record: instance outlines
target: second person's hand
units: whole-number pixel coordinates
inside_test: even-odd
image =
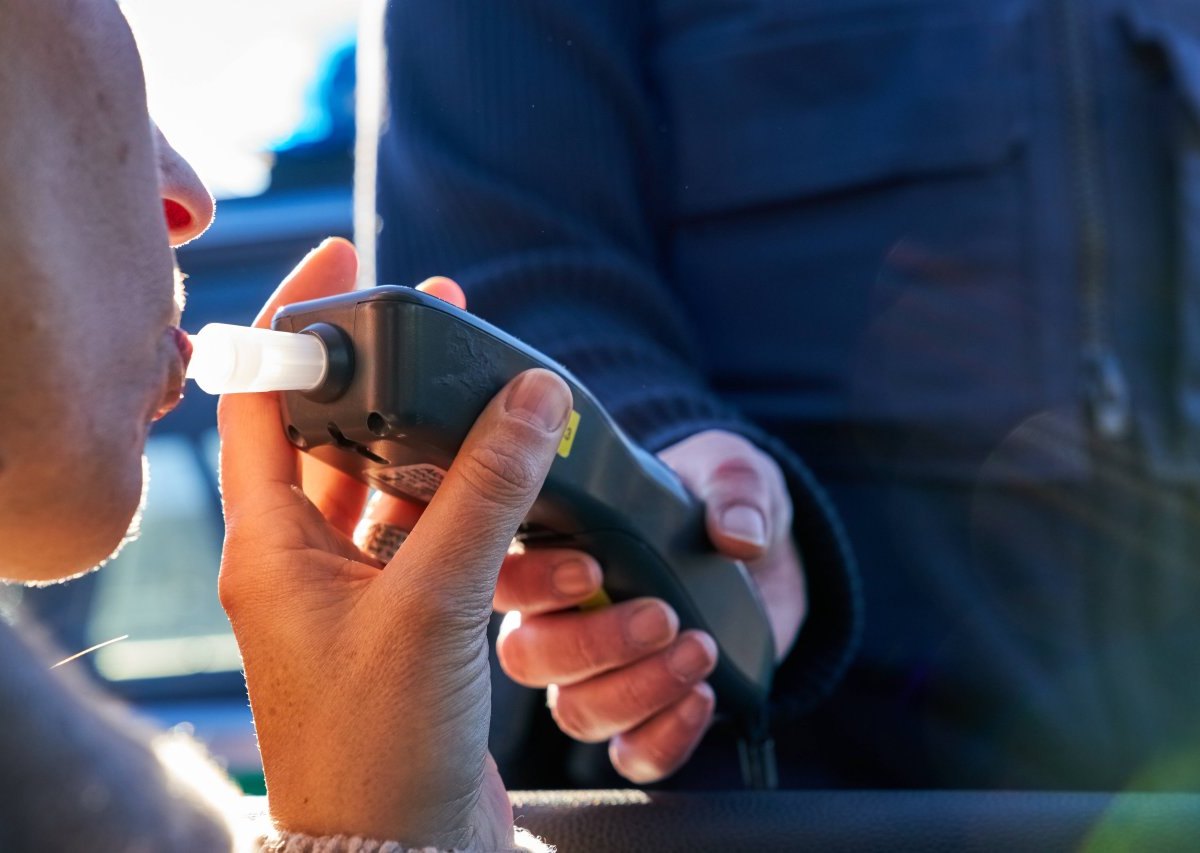
[[[647,597],[596,610],[577,609],[603,585],[601,566],[588,554],[564,549],[532,550],[506,558],[497,589],[495,607],[507,614],[496,647],[504,671],[521,685],[546,688],[553,717],[563,732],[583,742],[608,742],[613,767],[633,783],[651,783],[671,774],[687,761],[712,721],[715,699],[706,679],[717,663],[717,646],[709,634],[694,630],[679,632],[678,616],[664,601]],[[661,452],[660,457],[705,505],[709,537],[724,556],[744,560],[765,604],[779,659],[790,649],[807,612],[804,575],[791,532],[792,504],[777,462],[740,435],[716,430],[698,433]]]

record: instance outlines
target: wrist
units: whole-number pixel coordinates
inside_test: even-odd
[[[267,773],[268,807],[272,823],[283,838],[292,839],[291,845],[274,848],[287,853],[335,853],[344,849],[360,852],[359,847],[324,847],[308,840],[339,839],[365,844],[361,852],[397,853],[401,850],[450,850],[477,853],[509,849],[512,845],[511,807],[504,795],[504,807],[496,814],[478,807],[464,814],[450,804],[441,809],[423,808],[415,814],[410,806],[417,798],[414,793],[396,795],[398,790],[417,791],[426,784],[424,780],[408,776],[386,796],[376,799],[369,791],[387,786],[378,775],[366,770],[359,782],[371,782],[349,797],[347,774],[354,775],[349,764],[336,773],[327,774],[335,787],[312,786],[300,797],[285,794]],[[377,846],[386,842],[392,846]]]

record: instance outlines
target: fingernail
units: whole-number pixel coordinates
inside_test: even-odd
[[[721,529],[728,536],[758,547],[766,547],[766,523],[763,514],[756,508],[746,505],[735,505],[725,510],[721,517]]]
[[[552,572],[552,583],[557,593],[563,597],[576,598],[592,592],[598,584],[590,566],[582,560],[572,559],[555,567]]]
[[[713,664],[716,657],[715,643],[705,634],[693,634],[682,638],[669,653],[667,659],[667,668],[680,680],[689,681],[704,675]]]
[[[700,725],[706,720],[709,714],[710,702],[708,694],[694,692],[679,705],[678,712],[683,721],[690,726]]]
[[[628,631],[630,639],[637,645],[648,646],[665,642],[672,636],[677,627],[674,613],[658,603],[648,602],[634,611],[629,620]]]
[[[556,431],[564,425],[570,411],[570,402],[569,395],[563,393],[563,383],[552,378],[552,374],[545,371],[537,370],[524,373],[510,390],[505,403],[506,410],[511,413],[525,416],[533,423],[548,432]]]

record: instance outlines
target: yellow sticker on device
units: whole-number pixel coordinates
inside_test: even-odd
[[[570,455],[580,419],[578,411],[572,410],[565,430],[562,437],[557,452],[560,457],[566,458]]]
[[[600,588],[587,599],[578,605],[579,609],[585,611],[595,610],[612,605],[612,600],[604,590]]]

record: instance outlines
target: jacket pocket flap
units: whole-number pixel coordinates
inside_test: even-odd
[[[882,16],[861,9],[853,14],[831,13],[771,26],[754,35],[732,27],[726,37],[668,45],[659,58],[668,120],[674,136],[676,210],[685,215],[704,214],[941,172],[981,168],[1008,159],[1023,137],[1022,105],[1028,96],[1028,18],[1023,1],[964,8],[962,3],[908,3]]]

